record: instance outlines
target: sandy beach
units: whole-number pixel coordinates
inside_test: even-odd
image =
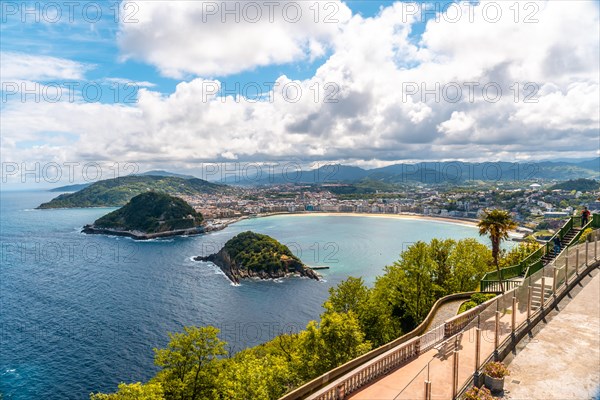
[[[470,226],[476,226],[478,222],[477,220],[463,219],[448,217],[440,217],[406,213],[400,214],[385,214],[363,213],[328,212],[308,212],[286,213],[281,212],[279,213],[274,213],[257,215],[256,217],[265,217],[277,215],[282,215],[302,217],[309,216],[342,216],[359,217],[378,218],[401,219],[426,220]]]
[[[346,212],[274,212],[270,213],[260,214],[230,219],[227,223],[220,227],[221,230],[227,226],[248,218],[264,218],[274,216],[305,217],[334,216],[362,217],[373,218],[401,219],[414,220],[427,220],[442,223],[461,225],[465,226],[476,227],[479,220],[448,217],[421,215],[409,213],[395,214],[354,213]],[[509,236],[518,240],[524,236],[520,233],[515,231],[510,231]]]

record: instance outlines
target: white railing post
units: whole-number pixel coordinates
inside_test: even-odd
[[[458,392],[458,374],[459,358],[459,354],[458,350],[455,349],[453,353],[453,372],[452,379],[453,377],[452,384],[452,400],[456,399]]]
[[[556,296],[557,286],[558,271],[556,267],[553,267],[553,282],[552,287],[553,295]]]
[[[427,380],[426,382],[425,380],[425,394],[424,399],[427,400],[431,400],[431,382]]]
[[[586,240],[585,245],[585,266],[587,267],[589,264],[589,242],[590,241]],[[580,268],[578,268],[577,273],[579,269]]]
[[[478,374],[478,373],[480,366],[480,362],[481,342],[481,329],[479,328],[475,328],[475,374],[479,375]]]
[[[529,322],[531,315],[532,297],[532,287],[530,286],[528,286],[528,291],[527,310],[527,318],[528,322]]]
[[[499,360],[499,356],[498,352],[500,335],[500,311],[496,311],[495,320],[495,326],[494,347],[494,357],[497,362]]]
[[[512,303],[512,317],[511,321],[512,325],[512,335],[514,336],[516,328],[516,324],[517,304],[517,299],[515,295],[516,294],[513,294]]]
[[[541,283],[540,303],[540,308],[544,309],[545,295],[545,276],[542,276]]]

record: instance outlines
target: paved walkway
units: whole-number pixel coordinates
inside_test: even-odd
[[[599,394],[600,388],[600,275],[596,269],[594,278],[584,278],[583,286],[578,293],[570,292],[573,298],[565,306],[562,301],[559,305],[559,312],[547,323],[540,322],[541,329],[533,338],[528,340],[524,347],[512,360],[508,360],[511,374],[505,381],[505,399],[558,399],[562,400],[573,399],[590,399]]]
[[[456,300],[445,303],[437,310],[432,320],[428,326],[424,331],[426,332],[433,328],[438,326],[442,324],[447,320],[457,315],[458,310],[461,304],[468,300],[463,299],[459,300]]]
[[[515,309],[513,308],[511,299],[507,298],[497,302],[495,307],[490,307],[484,311],[460,333],[454,337],[421,354],[411,362],[400,368],[395,370],[357,392],[350,395],[351,399],[378,400],[389,400],[420,399],[424,398],[424,382],[428,379],[431,383],[431,398],[435,400],[452,399],[452,386],[453,356],[454,350],[458,350],[457,363],[458,387],[472,378],[475,364],[475,347],[476,328],[481,329],[481,349],[480,362],[493,353],[495,346],[495,320],[496,310],[500,311],[499,316],[499,333],[498,342],[502,343],[511,333],[513,314],[516,327],[526,322],[527,316],[527,299],[522,295],[527,290],[521,290]],[[553,284],[552,274],[550,270],[543,270],[532,279],[531,286],[540,285],[541,274],[547,275],[545,279],[545,300],[547,300]],[[561,376],[547,374],[549,366],[547,361],[533,367],[532,373],[538,376],[544,376],[562,382]],[[569,266],[577,265],[575,251],[569,253]],[[518,397],[537,400],[545,397],[537,394]],[[572,341],[581,339],[571,331]],[[598,300],[596,296],[593,308],[598,309]],[[590,253],[587,260],[593,260],[594,255]],[[581,252],[579,262],[586,258]],[[559,275],[557,280],[560,282],[565,275]],[[561,353],[552,352],[548,357]],[[569,274],[575,273],[572,266]],[[538,294],[531,301],[538,300]],[[570,352],[572,348],[568,347],[565,351]],[[539,304],[534,307],[532,302],[532,308],[537,309]],[[597,370],[598,363],[593,366]],[[597,328],[594,335],[599,333]],[[572,399],[577,397],[566,397]]]

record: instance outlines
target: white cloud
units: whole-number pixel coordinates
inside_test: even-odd
[[[589,33],[598,31],[598,8],[591,2],[541,1],[537,24],[514,23],[509,9],[505,14],[509,20],[493,24],[488,22],[428,23],[420,44],[410,40],[411,21],[403,23],[403,6],[398,2],[371,19],[355,16],[321,35],[316,27],[317,42],[330,47],[331,55],[311,78],[297,83],[282,75],[271,101],[255,102],[206,96],[206,85],[219,84],[199,77],[179,84],[173,94],[165,95],[149,89],[140,89],[138,103],[129,107],[95,104],[9,104],[2,113],[3,153],[11,157],[69,157],[73,159],[107,157],[120,160],[172,163],[223,160],[290,159],[361,160],[375,166],[396,159],[496,159],[501,156],[530,159],[551,154],[568,154],[589,147],[588,155],[595,155],[599,126],[598,38]],[[282,28],[234,25],[232,34],[219,39],[204,26],[190,27],[191,20],[202,17],[177,4],[173,15],[163,16],[159,3],[141,25],[121,34],[132,35],[121,39],[125,50],[142,38],[157,37],[141,46],[137,55],[152,62],[169,75],[206,72],[218,64],[230,71],[278,61],[270,50],[273,43],[287,42],[284,53],[302,59],[318,51],[318,45],[308,52],[299,43],[312,38],[294,31],[285,39],[270,37],[289,32]],[[43,140],[46,131],[69,132],[80,139],[60,147],[60,152],[53,148],[22,149],[18,142]],[[454,82],[463,88],[462,97],[455,102],[444,96],[425,96],[420,88],[446,87]],[[497,83],[504,91],[496,102],[481,97],[481,88],[487,83]],[[297,102],[285,101],[280,90],[287,84],[300,85],[303,94]],[[263,27],[271,36],[256,42],[257,55],[241,49]],[[524,84],[531,81],[538,86],[537,103],[525,102]],[[331,83],[337,102],[326,102],[322,91]],[[469,98],[465,82],[479,83],[473,102]],[[416,83],[419,93],[403,95],[406,83]],[[206,47],[207,43],[220,45],[237,38],[228,49]],[[201,32],[209,35],[202,45],[192,39]],[[153,33],[153,21],[163,25]],[[520,88],[515,101],[514,83]],[[321,88],[316,100],[314,87]],[[303,48],[296,56],[293,48]]]
[[[104,80],[110,83],[116,83],[120,85],[128,85],[137,87],[141,87],[148,88],[157,86],[154,83],[146,81],[137,81],[124,78],[110,77],[111,78],[107,78]]]
[[[248,2],[240,1],[226,2],[204,1],[155,1],[138,3],[139,10],[136,14],[137,23],[121,23],[118,40],[124,59],[132,58],[142,60],[158,67],[162,74],[169,77],[181,78],[189,74],[206,77],[228,75],[262,66],[308,60],[322,56],[339,29],[337,21],[342,22],[350,18],[351,12],[346,5],[338,0],[323,3],[285,0],[276,2]]]
[[[35,55],[13,52],[1,52],[0,57],[2,61],[0,64],[0,74],[3,82],[14,81],[40,81],[63,80],[78,80],[83,78],[86,71],[94,67],[92,65],[80,63],[72,60],[48,56]]]
[[[463,112],[457,112],[453,112],[449,120],[443,122],[437,126],[437,131],[448,134],[459,133],[464,132],[472,128],[475,124],[475,120],[471,117]]]

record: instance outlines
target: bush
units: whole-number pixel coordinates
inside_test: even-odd
[[[579,239],[579,243],[581,244],[586,242],[587,241],[591,241],[593,236],[591,236],[593,232],[593,230],[592,228],[588,228],[584,230]]]
[[[499,379],[504,377],[510,375],[510,371],[507,368],[504,363],[500,362],[491,362],[486,364],[484,368],[484,373],[489,376],[493,378],[497,378]]]
[[[491,393],[489,389],[488,389],[484,386],[480,388],[478,388],[474,386],[465,393],[465,395],[464,399],[467,400],[494,400],[494,398]]]
[[[483,303],[495,297],[496,295],[492,293],[476,293],[471,296],[471,300],[477,304],[478,305]]]
[[[458,311],[458,314],[460,314],[468,310],[477,306],[477,305],[478,304],[471,300],[470,300],[461,304],[461,305]]]
[[[459,307],[458,314],[459,314],[477,306],[483,303],[496,296],[495,294],[489,293],[490,294],[482,293],[476,293],[471,296],[471,300],[465,302]]]

